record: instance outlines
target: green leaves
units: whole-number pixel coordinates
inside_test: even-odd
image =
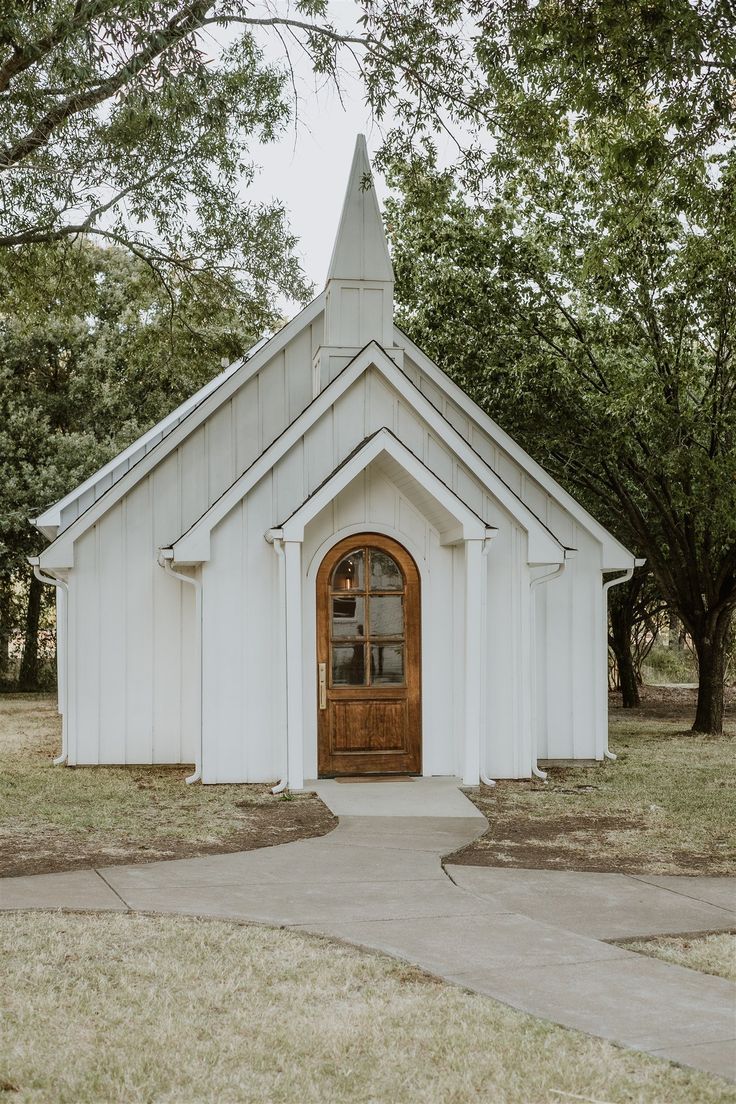
[[[63,244],[0,254],[0,532],[0,578],[25,567],[25,556],[38,550],[39,539],[27,519],[71,489],[220,371],[221,358],[236,359],[266,330],[277,323],[268,286],[244,295],[241,284],[205,273],[163,286],[148,266],[122,249]]]
[[[488,34],[478,49],[498,127],[483,152],[441,172],[431,146],[388,159],[398,197],[391,202],[388,219],[403,326],[472,396],[628,545],[647,557],[668,600],[678,608],[694,636],[713,618],[736,606],[736,369],[733,358],[736,327],[736,163],[732,112],[720,100],[722,73],[733,71],[734,44],[720,21],[721,6],[670,2],[638,5],[540,3],[501,4],[475,13]]]

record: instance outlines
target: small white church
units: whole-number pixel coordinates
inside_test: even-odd
[[[296,790],[315,777],[393,773],[460,777],[464,783],[539,775],[538,760],[602,760],[607,753],[606,572],[632,571],[635,559],[393,324],[393,272],[363,136],[357,142],[325,290],[275,335],[257,345],[121,454],[34,520],[50,543],[32,563],[39,578],[57,588],[59,707],[64,719],[61,761],[70,764],[196,764],[189,781],[212,783],[272,782]]]

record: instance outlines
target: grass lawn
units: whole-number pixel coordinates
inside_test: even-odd
[[[626,949],[662,959],[667,962],[723,977],[736,983],[736,935],[732,933],[722,933],[698,937],[676,936],[663,936],[646,940],[624,941]]]
[[[0,1060],[0,1097],[16,1104],[94,1104],[105,1102],[191,1104],[250,1102],[274,1104],[470,1104],[564,1104],[571,1101],[664,1104],[735,1104],[736,1090],[725,1082],[540,1021],[493,1001],[444,984],[391,959],[291,932],[208,921],[128,915],[93,916],[17,913],[0,917],[0,954],[6,979],[0,991],[4,1037]]]
[[[60,723],[54,697],[34,695],[0,695],[0,872],[3,876],[190,856],[221,851],[245,850],[322,834],[332,829],[337,822],[318,798],[306,795],[287,800],[271,795],[267,786],[185,786],[183,779],[192,769],[154,767],[54,768],[50,762],[60,747]]]
[[[548,782],[500,781],[494,789],[484,787],[472,798],[489,820],[489,833],[447,861],[481,865],[625,872],[630,873],[736,875],[736,774],[733,769],[736,739],[733,704],[728,711],[727,733],[719,738],[694,736],[688,732],[694,713],[693,691],[649,692],[642,708],[630,711],[612,706],[610,713],[610,745],[618,760],[587,766],[550,768]]]

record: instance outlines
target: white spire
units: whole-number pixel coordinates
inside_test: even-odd
[[[328,272],[327,280],[351,280],[393,281],[393,272],[371,170],[365,136],[358,134],[340,221]]]

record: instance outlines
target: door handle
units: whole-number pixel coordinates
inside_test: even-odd
[[[326,665],[326,663],[322,662],[318,664],[319,705],[320,710],[326,709],[327,705]]]

